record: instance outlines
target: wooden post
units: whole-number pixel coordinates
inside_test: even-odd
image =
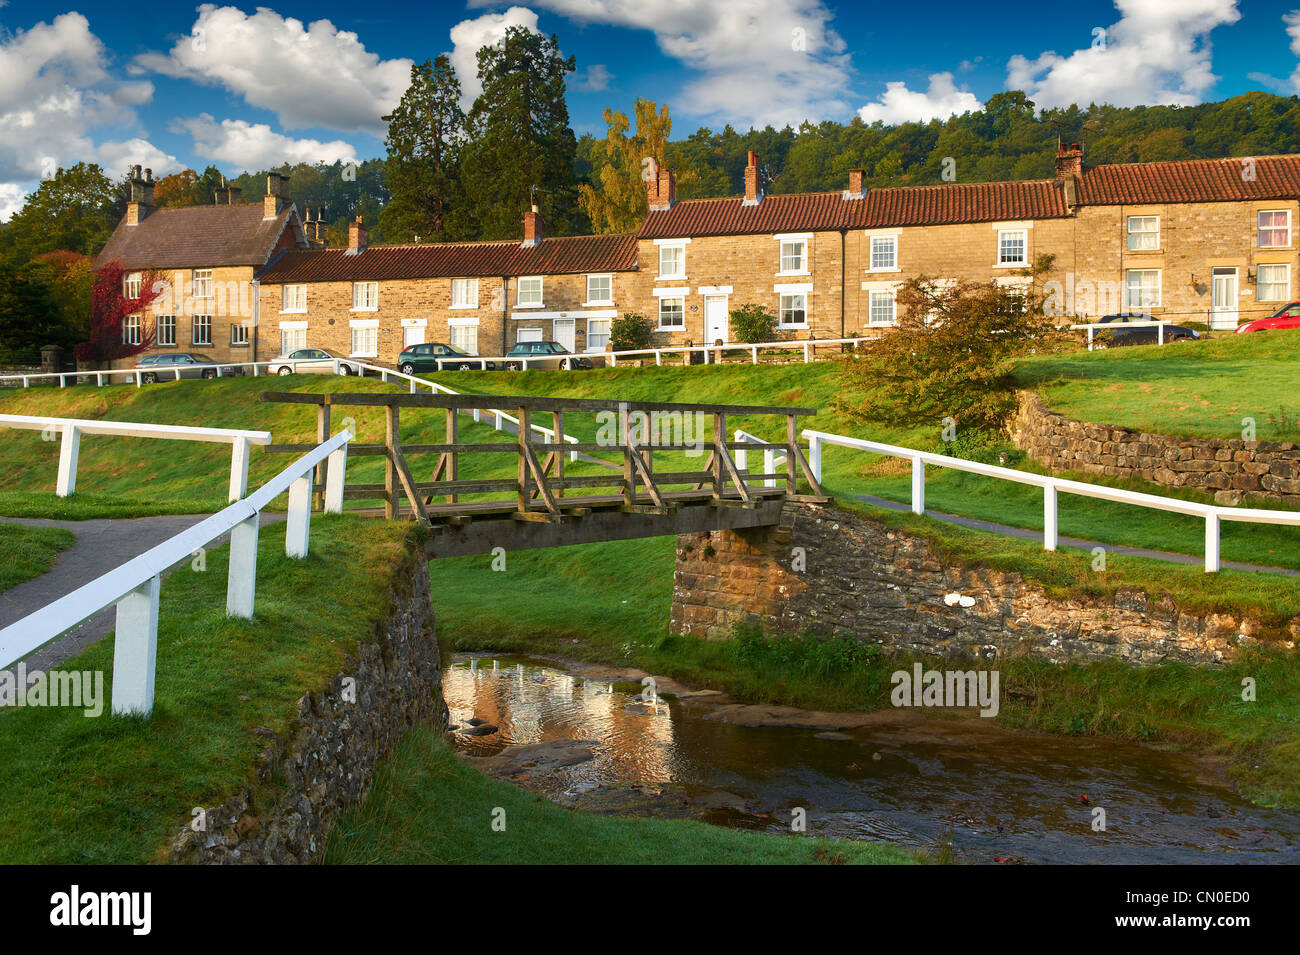
[[[529,440],[529,433],[531,429],[530,409],[526,408],[518,408],[518,482],[517,505],[518,511],[522,513],[529,511],[530,496],[529,471],[525,446]]]
[[[565,491],[564,485],[565,453],[562,449],[565,441],[564,424],[564,412],[556,409],[553,413],[553,426],[555,442],[561,449],[555,455],[555,475],[557,482],[555,495],[563,498]]]
[[[786,459],[787,487],[788,493],[792,495],[797,493],[797,476],[796,463],[798,456],[798,439],[797,416],[791,413],[787,418],[787,438]]]
[[[322,444],[330,439],[331,409],[327,400],[317,407],[317,445]],[[314,477],[315,485],[317,489],[314,495],[313,507],[319,508],[323,507],[323,501],[325,478],[324,470],[325,466],[323,463],[316,467]],[[337,361],[335,371],[337,375]]]
[[[713,472],[713,500],[721,500],[723,494],[723,476],[724,472],[722,456],[726,453],[725,446],[727,433],[726,428],[726,413],[715,412],[713,416],[714,420],[714,455],[712,468]]]
[[[385,405],[386,421],[385,442],[387,450],[385,462],[385,517],[390,520],[396,519],[398,506],[398,495],[395,456],[400,450],[400,423],[399,408],[394,404]]]
[[[456,408],[447,408],[446,413],[446,444],[459,444],[458,412]],[[443,470],[443,479],[453,481],[458,480],[458,452],[452,450],[446,458],[447,463]],[[446,496],[447,503],[455,503],[458,497],[456,493],[451,493]]]
[[[620,425],[621,434],[620,438],[623,448],[623,492],[624,504],[628,506],[634,505],[636,496],[635,471],[632,459],[635,453],[632,443],[631,426],[630,422],[632,413],[631,408],[624,408],[619,411],[622,418]]]
[[[227,616],[251,620],[254,611],[258,541],[260,520],[260,514],[256,513],[237,525],[231,531],[227,602]]]
[[[155,575],[119,600],[116,605],[111,713],[115,715],[149,716],[153,706],[160,588],[160,575]]]

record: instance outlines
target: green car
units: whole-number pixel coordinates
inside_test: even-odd
[[[449,345],[441,343],[425,343],[407,347],[399,355],[397,365],[399,371],[410,376],[417,373],[438,371],[440,362],[442,370],[453,370],[478,369],[495,370],[496,363],[479,359]]]

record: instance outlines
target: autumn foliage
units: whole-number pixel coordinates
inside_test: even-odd
[[[140,273],[139,297],[127,297],[126,279],[130,272],[117,261],[112,261],[97,270],[93,282],[90,339],[76,345],[75,354],[79,361],[104,362],[136,355],[152,346],[156,337],[153,323],[145,321],[149,306],[166,292],[166,284],[157,273],[147,271]],[[141,331],[139,344],[124,343],[123,330],[128,316],[141,314]]]

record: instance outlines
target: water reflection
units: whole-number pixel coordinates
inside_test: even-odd
[[[787,831],[794,808],[806,808],[809,831],[821,836],[883,840],[924,848],[950,842],[962,857],[973,861],[1018,860],[1033,862],[1300,862],[1300,815],[1252,807],[1194,759],[1119,741],[1057,737],[1001,730],[983,721],[916,719],[909,714],[846,733],[847,739],[821,739],[808,729],[737,726],[708,719],[710,707],[666,698],[643,700],[641,686],[590,680],[523,658],[468,659],[446,669],[443,691],[455,725],[476,717],[496,725],[499,731],[479,738],[453,734],[458,746],[474,756],[494,756],[512,747],[561,740],[595,740],[594,758],[546,772],[528,769],[510,777],[522,785],[591,810],[702,817],[725,825]],[[1093,829],[1096,808],[1105,809],[1106,831]]]

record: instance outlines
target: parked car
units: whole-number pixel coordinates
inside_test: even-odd
[[[1300,328],[1300,302],[1294,302],[1283,306],[1270,316],[1244,323],[1236,329],[1237,333]]]
[[[364,371],[356,361],[346,359],[328,350],[320,348],[304,348],[293,351],[289,355],[274,359],[270,366],[277,375],[288,375],[294,373],[318,373],[333,374],[337,361],[339,373],[346,375],[363,375]]]
[[[441,343],[425,343],[407,347],[399,355],[397,365],[400,372],[408,375],[439,370],[438,365],[440,360],[442,369],[459,370],[475,369],[496,370],[496,362],[479,359],[453,346]]]
[[[517,370],[524,367],[523,362],[509,359],[529,358],[527,368],[545,368],[566,370],[589,369],[593,367],[592,360],[585,356],[574,355],[559,343],[552,341],[518,342],[507,355],[505,365],[507,369]]]
[[[133,367],[142,371],[141,378],[142,383],[155,383],[161,380],[175,380],[178,376],[183,379],[210,379],[218,376],[218,364],[204,355],[187,353],[167,353],[144,356]],[[224,365],[220,365],[220,376],[237,376],[243,374],[243,369]]]
[[[1095,348],[1103,348],[1136,345],[1157,344],[1159,340],[1159,328],[1154,325],[1145,325],[1137,327],[1095,330],[1093,343]],[[1164,327],[1164,339],[1166,343],[1184,340],[1194,340],[1200,337],[1196,330],[1179,325],[1169,324]],[[1110,323],[1121,325],[1131,322],[1153,321],[1152,316],[1145,314],[1110,314],[1097,319],[1097,323]]]

